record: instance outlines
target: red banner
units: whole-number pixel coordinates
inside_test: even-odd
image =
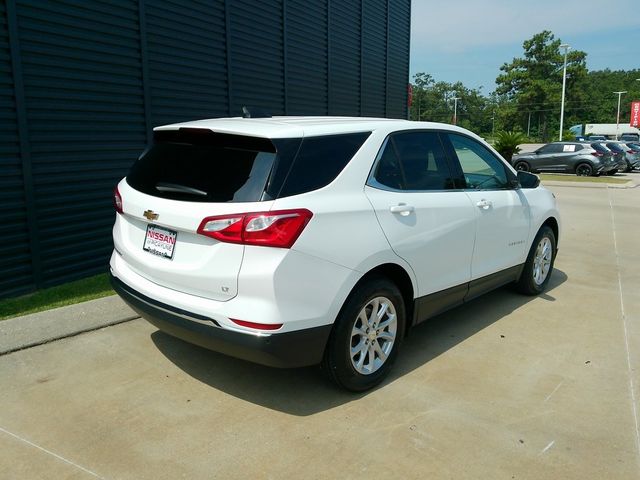
[[[631,105],[631,107],[630,126],[637,127],[640,125],[640,101],[634,101]]]

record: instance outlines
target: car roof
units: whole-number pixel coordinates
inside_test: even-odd
[[[194,128],[209,129],[217,132],[267,138],[285,138],[347,133],[380,130],[390,131],[416,129],[430,129],[445,130],[469,133],[465,130],[452,125],[432,122],[419,122],[395,119],[360,117],[336,117],[324,116],[320,117],[300,116],[277,116],[264,118],[246,118],[240,117],[208,119],[185,122],[156,127],[153,131],[175,130],[182,128]]]

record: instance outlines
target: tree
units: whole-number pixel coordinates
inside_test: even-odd
[[[561,40],[554,37],[552,32],[544,30],[523,43],[524,57],[514,58],[511,63],[505,63],[499,68],[503,73],[496,78],[496,95],[516,105],[504,120],[510,124],[507,129],[511,130],[528,122],[531,114],[535,115],[539,127],[538,136],[547,141],[553,132],[558,132],[564,58],[564,52],[560,51]],[[571,118],[574,114],[572,107],[583,105],[587,98],[585,86],[587,73],[586,64],[586,53],[578,50],[569,50],[567,57],[567,79],[565,116]]]
[[[454,111],[454,97],[458,97],[457,124],[463,127],[478,132],[491,132],[491,120],[487,113],[489,106],[487,99],[482,93],[480,89],[471,89],[466,87],[460,82],[451,83],[435,80],[432,75],[422,72],[414,75],[413,90],[413,104],[411,110],[411,120],[443,122],[449,123],[453,121]]]

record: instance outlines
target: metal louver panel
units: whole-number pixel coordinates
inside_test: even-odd
[[[363,2],[362,31],[363,46],[362,51],[362,116],[377,117],[384,117],[386,105],[386,68],[387,6],[385,0],[368,0]]]
[[[228,102],[224,2],[189,2],[188,9],[181,0],[148,0],[145,6],[145,12],[151,92],[152,126],[196,119],[228,116]]]
[[[387,90],[386,99],[387,103],[386,116],[392,118],[407,118],[407,87],[409,75],[410,10],[411,6],[410,0],[389,0],[389,11],[388,60]]]
[[[329,47],[330,65],[329,96],[330,100],[329,115],[360,115],[360,84],[361,62],[360,54],[361,50],[361,13],[360,2],[331,1],[330,9],[329,30],[330,43]]]
[[[45,286],[91,274],[106,271],[111,248],[110,229],[113,223],[112,190],[145,145],[145,126],[141,74],[138,2],[131,0],[112,0],[108,2],[88,2],[81,0],[25,1],[17,3],[23,76],[29,133],[39,240]]]
[[[12,65],[8,31],[6,6],[5,2],[0,2],[0,219],[0,237],[3,241],[3,247],[0,254],[0,295],[11,295],[27,292],[33,288],[33,275],[23,178],[23,174],[19,140]]]
[[[287,113],[291,115],[326,115],[328,110],[327,106],[327,1],[285,0],[286,10],[285,14],[286,28]]]
[[[230,56],[231,80],[233,91],[232,115],[240,115],[242,106],[246,105],[264,108],[274,115],[281,115],[285,113],[284,104],[284,80],[283,19],[282,2],[277,0],[262,0],[258,2],[250,0],[234,0],[228,2],[230,22]]]

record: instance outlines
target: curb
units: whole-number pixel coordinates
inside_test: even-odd
[[[0,321],[0,356],[21,350],[92,331],[105,327],[120,324],[140,317],[131,309],[116,295],[98,299],[14,318]]]
[[[607,183],[587,182],[558,181],[548,181],[542,180],[541,182],[543,186],[556,186],[561,187],[584,188],[600,188],[604,189],[608,188],[615,189],[633,189],[638,187],[639,185],[631,181],[630,181],[625,184],[611,184]]]

